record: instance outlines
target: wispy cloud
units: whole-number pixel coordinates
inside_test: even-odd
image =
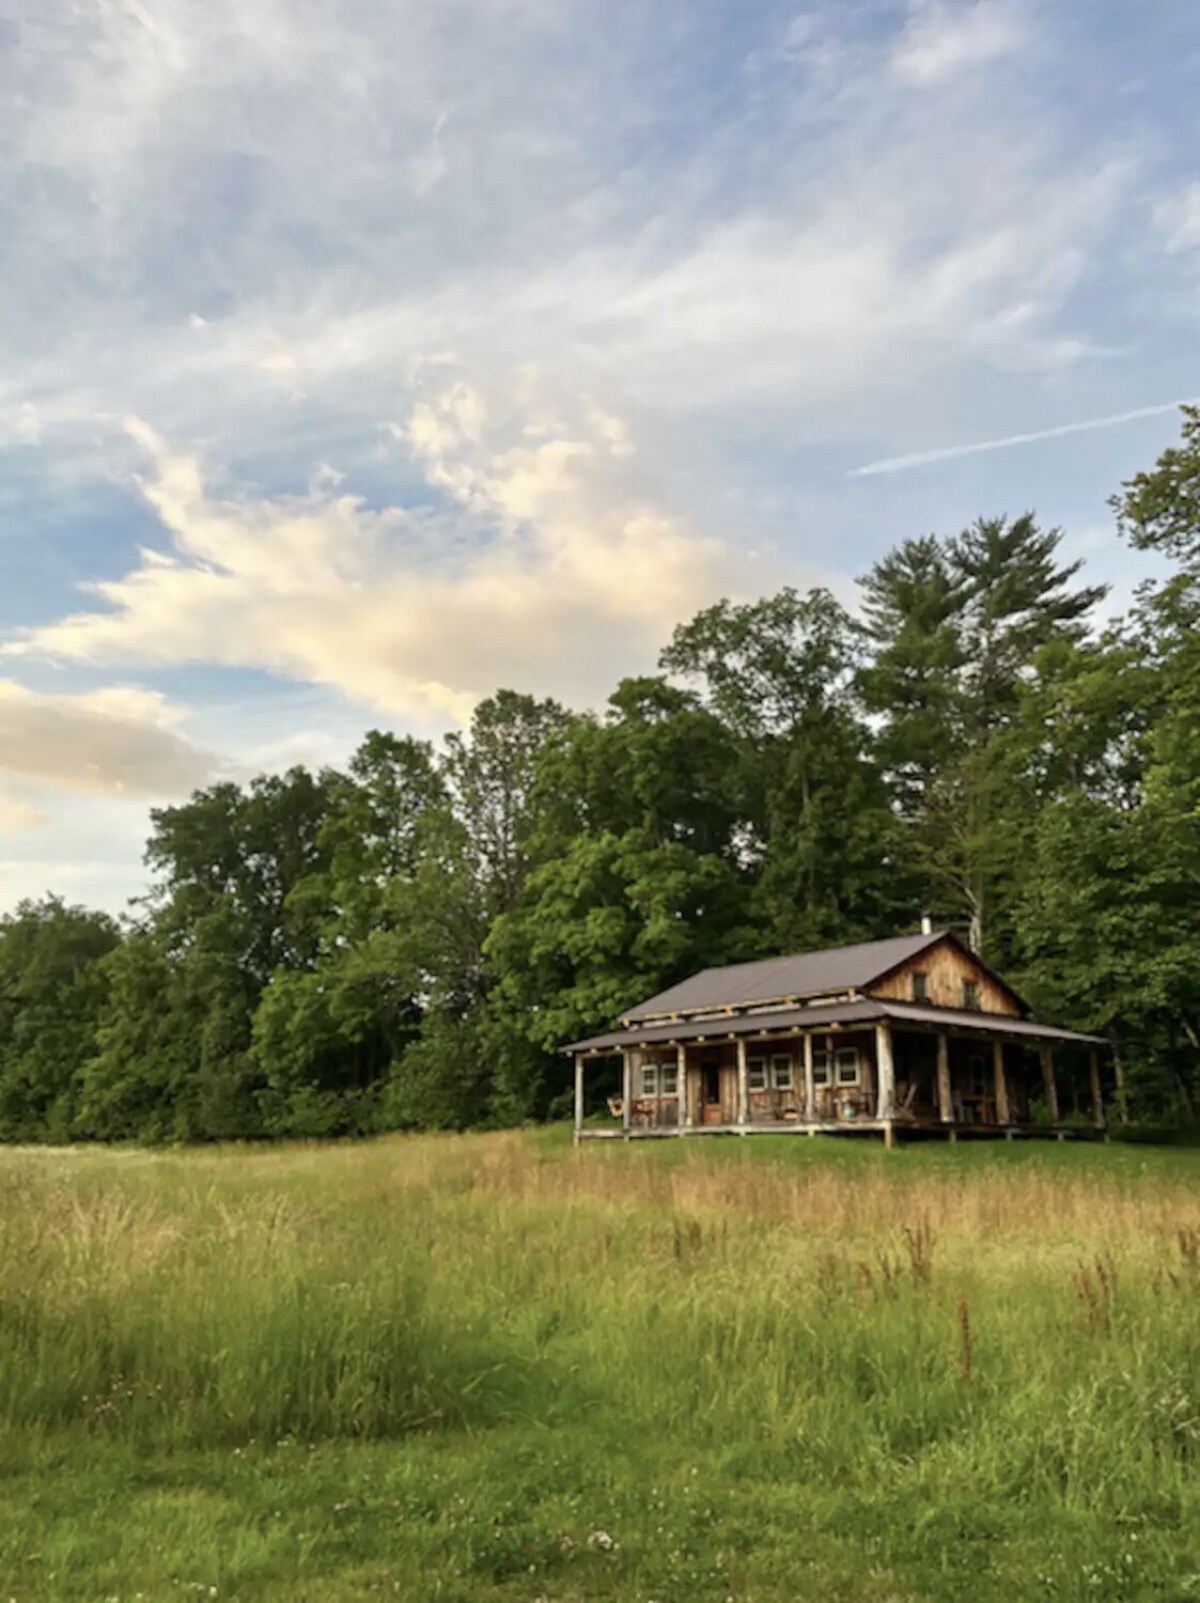
[[[1021,10],[1009,0],[958,0],[948,4],[938,0],[917,0],[893,55],[893,69],[897,78],[924,89],[952,79],[967,71],[1016,53],[1028,42],[1028,28]]]
[[[1200,251],[1200,181],[1192,181],[1176,193],[1163,198],[1154,208],[1154,219],[1169,252]]]
[[[368,507],[329,471],[316,475],[306,493],[276,496],[215,490],[198,460],[174,451],[140,420],[128,425],[150,465],[137,484],[170,541],[170,552],[143,550],[137,565],[122,577],[90,585],[101,605],[31,630],[7,648],[11,656],[46,655],[88,665],[217,663],[335,687],[361,705],[420,722],[460,719],[498,684],[600,700],[619,672],[650,663],[675,621],[749,579],[754,562],[666,515],[640,488],[632,471],[633,450],[621,420],[586,403],[568,423],[527,404],[499,410],[444,363],[437,363],[408,419],[388,431],[443,499],[441,508]]]
[[[12,349],[31,375],[34,404],[70,395],[79,412],[137,413],[174,440],[205,439],[240,455],[303,435],[321,456],[320,430],[365,433],[396,408],[397,376],[436,341],[456,349],[474,373],[499,382],[529,360],[555,370],[567,396],[595,384],[612,410],[728,412],[745,400],[790,410],[807,435],[842,434],[867,382],[878,392],[979,361],[1017,371],[1086,352],[1090,342],[1053,324],[1130,186],[1107,148],[1058,149],[1011,85],[962,101],[954,82],[1021,51],[1026,18],[1012,0],[915,4],[902,31],[858,23],[855,8],[814,4],[782,53],[767,48],[775,19],[748,6],[736,32],[777,72],[713,77],[705,8],[656,0],[656,29],[603,31],[604,49],[564,50],[565,30],[600,23],[599,0],[451,0],[432,10],[407,0],[380,9],[319,0],[300,14],[275,0],[160,0],[152,9],[104,7],[83,24],[70,0],[44,0],[46,37],[31,30],[20,62],[21,157],[7,187],[23,226],[6,268]]]
[[[1056,426],[1046,429],[954,446],[942,447],[875,461],[851,470],[850,477],[865,477],[901,472],[960,458],[1003,450],[1062,437],[1090,432],[1163,415],[1178,410],[1181,406],[1198,404],[1194,400],[1183,399]]]

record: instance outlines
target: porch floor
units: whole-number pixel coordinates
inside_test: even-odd
[[[862,1118],[853,1120],[798,1120],[711,1124],[684,1126],[661,1126],[634,1128],[584,1128],[575,1132],[577,1140],[648,1140],[718,1136],[745,1136],[757,1134],[836,1135],[874,1134],[883,1136],[889,1141],[907,1135],[940,1135],[950,1139],[960,1137],[1002,1139],[1032,1138],[1085,1140],[1108,1139],[1108,1130],[1075,1125],[1025,1124],[998,1125],[921,1119],[889,1120]]]

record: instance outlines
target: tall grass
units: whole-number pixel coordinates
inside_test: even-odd
[[[572,1152],[556,1140],[508,1136],[387,1140],[370,1146],[176,1155],[7,1153],[0,1165],[0,1426],[10,1433],[80,1432],[160,1448],[393,1436],[523,1421],[647,1434],[720,1455],[731,1471],[793,1470],[821,1483],[937,1499],[972,1494],[1107,1510],[1115,1519],[1177,1508],[1200,1458],[1200,1194],[1188,1173],[1124,1154],[957,1155],[837,1153],[807,1142]]]

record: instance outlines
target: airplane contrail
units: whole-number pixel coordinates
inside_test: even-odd
[[[873,476],[897,472],[967,456],[1002,450],[1021,445],[1101,429],[1172,412],[1182,406],[1199,404],[1192,399],[1159,404],[1101,417],[1066,424],[1038,431],[956,446],[941,448],[875,461],[851,470],[848,476],[856,477]]]

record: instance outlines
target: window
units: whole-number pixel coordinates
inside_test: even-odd
[[[763,1057],[750,1057],[748,1064],[748,1087],[751,1092],[767,1090],[767,1060]]]
[[[986,1094],[989,1089],[989,1079],[987,1066],[985,1058],[979,1054],[972,1054],[968,1060],[968,1079],[970,1094],[978,1096]]]
[[[861,1082],[861,1072],[858,1048],[851,1047],[838,1049],[836,1056],[837,1084],[841,1086],[858,1086]]]
[[[912,986],[912,1001],[923,1004],[929,1000],[928,985],[928,975],[923,971],[914,971],[911,976]]]
[[[641,1096],[647,1098],[662,1096],[674,1096],[678,1094],[678,1068],[675,1062],[660,1063],[648,1062],[642,1064],[640,1072]]]
[[[792,1090],[794,1083],[793,1061],[790,1055],[774,1055],[771,1061],[771,1078],[773,1090]]]
[[[815,1050],[813,1056],[813,1080],[814,1086],[828,1086],[831,1082],[831,1053],[827,1050]]]
[[[980,1010],[980,990],[978,980],[963,980],[963,1007],[969,1010]]]

